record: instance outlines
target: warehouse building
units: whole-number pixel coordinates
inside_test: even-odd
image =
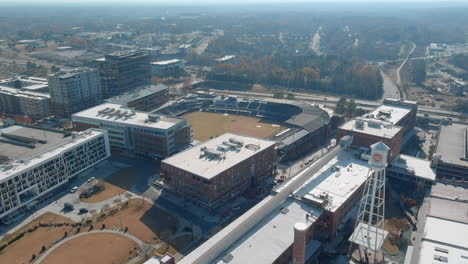
[[[118,104],[140,111],[148,111],[153,109],[164,104],[169,101],[169,89],[166,85],[158,84],[159,85],[154,85],[142,87],[134,91],[129,92],[121,95],[110,98],[107,101],[111,103]]]
[[[272,174],[276,164],[276,157],[275,142],[236,134],[226,133],[182,152],[164,160],[161,167],[164,188],[202,207],[212,209],[250,189],[261,187],[266,178]]]
[[[185,119],[179,118],[172,118],[133,110],[118,104],[105,103],[72,115],[74,129],[79,131],[91,128],[99,128],[107,130],[109,134],[109,142],[113,150],[133,153],[137,155],[155,158],[165,158],[187,147],[191,141],[191,125],[187,123]]]
[[[92,129],[78,133],[70,133],[57,130],[20,126],[15,125],[0,130],[0,152],[2,156],[2,161],[0,167],[0,218],[7,224],[29,206],[33,206],[36,201],[46,198],[51,191],[62,185],[67,183],[70,179],[86,169],[91,167],[110,156],[110,152],[107,132],[103,130]]]

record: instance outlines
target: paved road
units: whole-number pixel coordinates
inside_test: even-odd
[[[56,249],[64,244],[69,241],[76,238],[83,236],[99,233],[107,233],[121,235],[126,237],[132,240],[138,244],[141,247],[145,246],[146,244],[138,238],[128,233],[124,233],[120,231],[110,230],[97,230],[93,231],[80,233],[76,235],[71,236],[64,239],[50,248],[37,259],[34,263],[37,264],[41,263],[46,257]],[[139,260],[141,257],[140,255]]]
[[[380,73],[382,77],[383,81],[383,94],[382,98],[393,98],[400,99],[401,97],[400,92],[398,88],[386,73],[381,70],[380,69]]]
[[[406,95],[402,87],[400,74],[401,70],[404,66],[414,51],[417,45],[411,42],[413,45],[413,47],[409,53],[406,58],[402,63],[397,70],[397,86],[399,87],[401,95],[401,99],[406,99]]]

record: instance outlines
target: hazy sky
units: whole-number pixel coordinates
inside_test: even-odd
[[[126,3],[130,4],[139,3],[152,3],[156,4],[160,3],[169,4],[201,4],[208,3],[212,4],[253,3],[289,3],[294,2],[309,3],[320,2],[324,3],[335,2],[344,2],[348,3],[355,2],[370,2],[374,3],[379,2],[385,2],[389,3],[396,2],[428,2],[451,3],[457,3],[466,2],[466,0],[130,0],[132,1],[124,0],[0,0],[0,3],[32,3],[36,4],[45,3],[58,3],[62,4],[67,3]]]

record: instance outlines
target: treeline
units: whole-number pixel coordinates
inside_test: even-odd
[[[464,80],[468,80],[468,55],[464,54],[458,54],[449,58],[448,62],[466,71],[464,75],[462,76],[461,76]]]
[[[335,94],[346,95],[369,99],[377,99],[381,97],[382,93],[382,80],[377,67],[364,64],[355,58],[348,58],[341,56],[267,56],[256,59],[241,56],[236,64],[219,64],[214,67],[212,71],[207,74],[207,79],[211,80],[250,83],[259,83],[269,85],[278,85],[294,89],[306,90],[310,92],[318,91]]]

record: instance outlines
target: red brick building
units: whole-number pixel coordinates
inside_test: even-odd
[[[164,183],[165,189],[173,192],[177,195],[191,201],[200,206],[211,209],[250,189],[261,188],[265,178],[271,175],[276,163],[276,155],[275,142],[256,138],[226,133],[175,155],[162,161],[161,172]]]
[[[393,99],[385,99],[383,104],[368,114],[350,121],[346,123],[337,129],[336,139],[339,141],[345,135],[353,135],[353,145],[368,148],[373,144],[381,141],[390,148],[388,156],[389,161],[393,160],[400,152],[401,146],[406,136],[406,141],[412,135],[412,131],[415,125],[417,110],[417,102]]]

